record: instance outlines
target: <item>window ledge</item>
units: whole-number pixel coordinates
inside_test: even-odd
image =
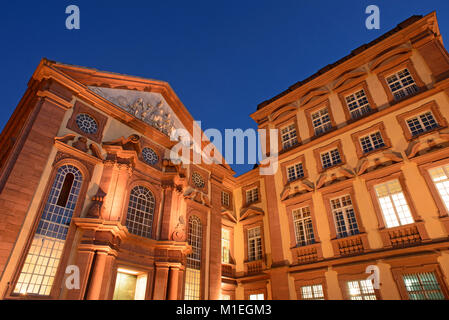
[[[368,238],[366,233],[361,233],[356,235],[350,236],[343,238],[338,238],[331,240],[334,251],[335,256],[344,256],[355,255],[363,253],[369,250]]]
[[[316,243],[304,246],[298,246],[291,248],[294,264],[303,264],[312,263],[320,260],[323,259],[322,251],[321,247],[321,243],[318,242]]]
[[[430,240],[425,229],[423,221],[419,221],[411,224],[390,228],[385,228],[380,231],[383,242],[386,248],[399,248],[411,246],[418,245],[425,241]]]

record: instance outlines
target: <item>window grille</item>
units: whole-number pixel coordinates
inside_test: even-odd
[[[142,186],[136,186],[131,192],[129,201],[127,217],[126,221],[126,225],[130,233],[143,237],[147,238],[151,238],[152,234],[152,228],[154,213],[155,204],[155,200],[153,195],[150,190]]]
[[[376,193],[382,212],[387,228],[397,227],[398,226],[410,224],[414,222],[412,215],[401,186],[399,180],[395,179],[382,184],[374,186]]]
[[[36,231],[34,235],[23,266],[14,290],[15,294],[29,294],[45,296],[50,295],[51,290],[62,255],[65,242],[75,207],[77,202],[83,179],[80,170],[73,166],[69,165],[64,165],[57,170],[57,173],[41,217]],[[69,191],[68,196],[63,206],[57,205],[64,185]],[[71,181],[71,185],[67,187],[67,180]]]
[[[202,245],[202,227],[201,220],[195,216],[190,216],[188,224],[188,237],[187,241],[192,247],[192,253],[187,256],[186,274],[185,287],[185,300],[200,300],[201,294],[201,267]]]

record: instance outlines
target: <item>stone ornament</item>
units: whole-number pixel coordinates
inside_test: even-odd
[[[90,86],[89,89],[111,102],[135,117],[143,121],[169,137],[176,128],[183,128],[181,123],[161,94],[152,92],[144,92],[132,90],[103,88]]]

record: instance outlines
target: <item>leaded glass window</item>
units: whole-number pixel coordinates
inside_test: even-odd
[[[137,186],[132,189],[130,194],[126,224],[129,232],[142,237],[151,238],[152,234],[152,227],[154,214],[155,204],[155,200],[153,195],[150,190],[145,187],[141,186]]]
[[[332,213],[333,213],[338,238],[342,238],[359,234],[359,230],[352,202],[350,195],[346,195],[341,197],[330,200]]]
[[[59,265],[68,231],[77,202],[83,180],[80,170],[73,166],[69,165],[64,165],[58,169],[46,203],[36,231],[33,238],[23,266],[14,290],[15,294],[28,294],[46,296],[50,295],[51,290],[56,274]],[[63,196],[64,201],[60,201]]]
[[[186,274],[185,287],[185,300],[200,300],[201,284],[201,267],[202,245],[202,227],[201,220],[195,216],[190,216],[188,224],[188,237],[187,241],[192,247],[192,253],[187,256]]]
[[[76,116],[76,123],[79,129],[85,133],[88,134],[96,134],[98,130],[98,125],[94,118],[87,114],[83,113],[80,114]]]

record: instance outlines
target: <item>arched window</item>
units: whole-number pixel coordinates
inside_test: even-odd
[[[69,165],[64,165],[58,169],[54,182],[51,189],[36,231],[13,293],[22,294],[31,294],[49,296],[63,250],[68,231],[79,194],[82,183],[82,174],[76,167]]]
[[[201,276],[201,262],[202,240],[202,227],[201,220],[195,216],[190,216],[188,223],[188,242],[192,247],[192,253],[187,256],[186,276],[185,285],[185,300],[200,300]]]
[[[131,192],[129,201],[126,225],[130,233],[147,238],[151,238],[152,232],[152,228],[155,204],[155,200],[153,195],[150,190],[142,186],[136,186]]]

